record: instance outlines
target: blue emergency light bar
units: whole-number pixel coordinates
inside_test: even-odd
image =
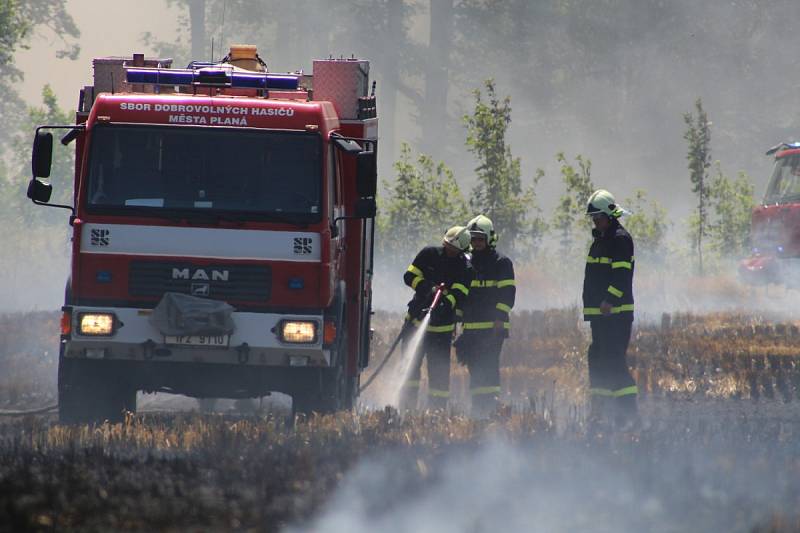
[[[766,153],[766,155],[771,155],[779,151],[784,150],[795,149],[800,148],[800,142],[783,142],[769,149]]]
[[[126,69],[128,83],[134,83],[176,86],[220,86],[236,88],[245,88],[269,90],[297,90],[299,84],[298,77],[291,75],[239,72],[223,67],[207,67],[199,69],[170,69],[148,68],[130,68]]]

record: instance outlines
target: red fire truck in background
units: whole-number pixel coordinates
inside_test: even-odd
[[[740,263],[740,274],[743,279],[753,284],[776,283],[792,286],[800,286],[800,143],[782,143],[767,151],[767,155],[775,155],[775,165],[762,203],[753,210],[751,232],[752,255]]]
[[[124,411],[135,411],[137,391],[178,393],[196,397],[251,398],[277,391],[292,395],[295,412],[328,411],[351,406],[359,390],[359,375],[368,362],[376,182],[377,126],[374,90],[369,95],[368,62],[354,59],[314,60],[313,75],[269,73],[253,46],[236,45],[221,63],[192,62],[186,69],[171,69],[171,61],[143,57],[94,59],[94,85],[83,88],[75,125],[41,126],[36,130],[28,195],[36,204],[49,205],[53,130],[66,132],[61,143],[77,143],[73,205],[59,206],[71,210],[72,240],[71,274],[66,287],[61,330],[58,383],[60,419],[67,421],[119,419]]]

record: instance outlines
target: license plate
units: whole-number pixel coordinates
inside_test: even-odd
[[[165,336],[165,344],[175,345],[196,346],[225,347],[229,346],[230,335],[217,335],[213,336],[197,335],[193,335],[191,336]]]

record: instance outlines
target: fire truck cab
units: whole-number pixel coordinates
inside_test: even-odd
[[[752,255],[740,263],[740,274],[743,279],[753,284],[778,283],[793,286],[800,286],[800,143],[783,143],[767,151],[767,155],[774,155],[775,161],[774,169],[761,204],[753,210],[751,232]]]
[[[57,206],[71,210],[72,241],[71,274],[66,287],[61,330],[58,383],[60,416],[63,421],[116,420],[136,407],[137,392],[171,392],[197,397],[251,398],[277,391],[292,395],[295,412],[326,412],[350,407],[358,393],[360,372],[368,364],[376,184],[377,124],[374,91],[369,95],[369,62],[353,59],[315,60],[313,75],[269,73],[253,46],[235,46],[220,63],[193,62],[185,69],[171,69],[171,60],[142,57],[94,59],[94,85],[83,88],[75,125],[37,127],[32,156],[33,175],[27,194],[36,204],[48,205],[52,187],[48,182],[54,131],[65,132],[62,143],[76,142],[76,160],[73,205]]]

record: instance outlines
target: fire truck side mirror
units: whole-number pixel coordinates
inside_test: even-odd
[[[376,202],[374,198],[362,198],[357,201],[355,207],[355,218],[370,219],[375,218],[377,211],[377,207]]]
[[[35,136],[32,151],[32,173],[34,178],[41,177],[45,178],[50,176],[52,161],[53,137],[52,133],[38,130]]]
[[[43,203],[47,203],[50,199],[52,192],[52,185],[44,183],[36,178],[32,178],[27,189],[27,195],[32,201]]]
[[[371,197],[375,197],[377,190],[377,176],[376,153],[372,152],[362,151],[357,156],[356,188],[359,196],[363,198]]]

